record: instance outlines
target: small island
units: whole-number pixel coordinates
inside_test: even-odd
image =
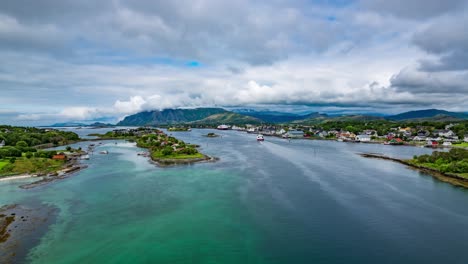
[[[219,135],[212,132],[211,132],[206,135],[204,136],[212,138],[219,137]]]
[[[162,131],[154,128],[144,128],[143,127],[136,129],[122,129],[110,131],[98,137],[102,139],[122,139],[136,142],[138,147],[144,148],[149,150],[149,158],[158,165],[163,166],[181,164],[188,164],[197,162],[214,160],[216,159],[200,153],[197,149],[198,145],[188,144],[183,141],[171,136],[169,136]]]
[[[442,181],[451,183],[458,186],[468,188],[468,150],[461,148],[453,148],[446,152],[434,151],[431,155],[427,155],[414,156],[413,159],[398,159],[378,154],[366,153],[360,155],[369,158],[376,158],[389,160],[401,163],[431,175]]]

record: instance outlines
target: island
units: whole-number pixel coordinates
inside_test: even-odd
[[[18,178],[23,177],[39,176],[44,178],[48,177],[49,182],[53,178],[79,169],[83,167],[77,161],[81,155],[87,154],[80,149],[74,149],[68,146],[62,150],[42,150],[45,148],[55,147],[74,143],[79,140],[79,136],[75,133],[67,131],[61,131],[53,129],[44,129],[25,127],[0,126],[0,180],[2,179],[14,177]]]
[[[217,159],[200,153],[197,149],[198,145],[188,144],[172,136],[167,135],[161,130],[153,128],[143,127],[135,129],[119,129],[107,132],[106,134],[96,135],[100,139],[122,139],[135,142],[138,147],[147,149],[149,152],[148,156],[150,157],[153,162],[160,166],[164,166],[180,164],[188,164],[205,161],[213,161]]]
[[[219,135],[212,132],[211,132],[206,135],[204,136],[212,138],[219,137]]]
[[[427,154],[413,157],[413,159],[400,159],[372,153],[362,153],[361,156],[369,158],[375,158],[389,160],[401,163],[415,169],[419,170],[435,177],[436,178],[445,182],[451,183],[457,186],[468,188],[468,150],[461,148],[453,148],[446,152],[435,151],[430,155]]]

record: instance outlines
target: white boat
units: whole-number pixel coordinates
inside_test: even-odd
[[[84,160],[89,160],[90,158],[90,156],[88,155],[85,155],[81,156],[81,159]]]
[[[223,124],[221,125],[220,125],[216,128],[219,130],[228,130],[229,128],[229,126]]]
[[[101,154],[106,154],[110,153],[106,150],[98,152]]]
[[[257,141],[264,141],[264,136],[262,134],[258,134],[257,137]]]

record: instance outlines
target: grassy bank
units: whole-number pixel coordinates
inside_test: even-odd
[[[4,160],[0,160],[0,173],[2,169],[2,168],[6,166],[8,163],[9,165],[9,161]]]
[[[12,164],[10,161],[4,162],[6,161],[0,161],[0,177],[22,174],[46,174],[54,172],[61,169],[64,166],[65,162],[60,160],[56,160],[45,158],[17,158]]]
[[[198,159],[206,157],[202,154],[197,152],[198,153],[192,154],[175,154],[165,155],[161,152],[163,151],[154,151],[156,152],[152,152],[151,157],[154,159]]]

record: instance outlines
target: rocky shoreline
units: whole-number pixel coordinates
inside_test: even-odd
[[[411,168],[430,175],[439,180],[445,182],[461,187],[468,188],[468,179],[459,176],[455,174],[449,173],[444,173],[435,169],[413,164],[407,161],[407,160],[390,157],[381,154],[373,153],[359,153],[359,155],[363,157],[387,160],[400,163],[405,165]]]

